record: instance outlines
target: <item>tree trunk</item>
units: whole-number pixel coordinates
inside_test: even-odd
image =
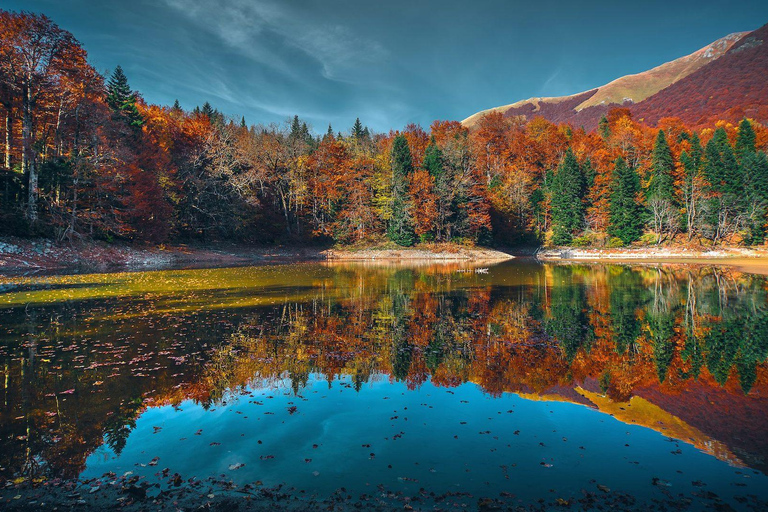
[[[11,106],[8,104],[6,107],[5,130],[5,143],[4,164],[5,168],[10,170],[12,162],[11,161],[12,132],[13,123]]]
[[[35,166],[32,145],[32,114],[31,110],[32,96],[31,86],[29,84],[31,77],[28,77],[28,84],[25,88],[22,105],[23,114],[22,121],[22,138],[23,148],[22,169],[27,180],[28,190],[27,217],[34,224],[37,220],[37,214],[38,178]]]

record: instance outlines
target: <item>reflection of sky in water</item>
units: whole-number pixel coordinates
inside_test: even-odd
[[[752,494],[768,499],[764,472],[768,450],[768,312],[765,279],[716,268],[632,268],[620,265],[560,266],[510,262],[490,267],[488,274],[465,272],[464,264],[405,266],[307,264],[6,279],[0,294],[0,479],[25,475],[97,477],[108,471],[153,474],[163,469],[202,479],[220,474],[239,482],[283,483],[322,497],[343,486],[354,494],[376,494],[378,483],[395,492],[469,492],[475,497],[509,492],[527,500],[575,495],[598,484],[643,497],[713,491],[737,507],[736,497]],[[252,394],[231,395],[246,385]],[[671,485],[652,485],[654,478]]]
[[[511,393],[493,399],[470,383],[452,389],[438,388],[428,383],[415,391],[383,378],[367,384],[357,393],[350,385],[351,379],[335,380],[330,388],[323,376],[312,376],[309,385],[296,396],[288,389],[261,388],[229,399],[227,404],[207,411],[192,402],[184,402],[177,411],[171,407],[149,409],[139,420],[119,458],[104,445],[89,457],[84,477],[96,477],[108,471],[152,474],[164,468],[184,468],[184,476],[203,478],[220,473],[240,484],[260,480],[267,486],[283,483],[322,497],[343,486],[353,494],[374,493],[380,483],[390,490],[414,494],[422,487],[439,494],[446,492],[470,492],[474,497],[510,492],[525,500],[578,494],[581,488],[596,489],[593,482],[640,497],[653,497],[662,491],[651,483],[655,477],[670,485],[661,486],[673,494],[697,491],[693,482],[705,482],[706,489],[730,500],[735,495],[755,494],[765,499],[768,495],[768,479],[761,473],[728,465],[690,446],[643,427],[628,425],[592,409],[576,404],[528,400]],[[160,457],[157,466],[141,467],[156,457]],[[237,463],[246,465],[230,471]]]

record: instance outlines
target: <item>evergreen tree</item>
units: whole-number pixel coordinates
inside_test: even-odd
[[[364,130],[362,124],[358,116],[351,130],[351,133],[354,138],[359,141],[364,138]]]
[[[677,229],[679,222],[674,191],[674,180],[673,176],[674,162],[672,153],[663,130],[659,130],[654,146],[652,156],[652,164],[649,183],[646,192],[647,201],[651,211],[654,231],[658,234],[660,243],[665,234],[673,232]]]
[[[621,239],[624,244],[628,244],[639,239],[642,233],[643,221],[643,211],[637,200],[637,196],[640,191],[640,180],[636,171],[628,166],[623,158],[619,157],[615,163],[609,209],[610,219],[608,235]]]
[[[598,126],[598,131],[602,138],[607,140],[611,135],[609,123],[607,118],[604,114],[599,121]]]
[[[143,125],[144,121],[136,106],[136,94],[132,92],[125,74],[120,66],[117,66],[107,83],[107,103],[116,117],[122,119],[130,126],[137,129]]]
[[[443,153],[436,144],[433,136],[430,143],[426,148],[422,166],[435,179],[435,193],[437,197],[437,211],[436,234],[438,240],[443,240],[446,234],[446,225],[452,216],[452,202],[449,177],[446,171],[443,159]]]
[[[206,101],[202,107],[201,109],[201,113],[207,117],[212,123],[215,119],[215,111],[209,102]]]
[[[391,154],[392,176],[392,213],[388,228],[388,238],[401,246],[409,246],[413,244],[415,239],[408,189],[408,179],[413,170],[412,158],[407,140],[403,135],[399,135],[394,139]]]
[[[179,113],[183,113],[183,110],[180,104],[178,99],[177,98],[174,102],[172,109],[173,112],[179,114]]]
[[[566,245],[570,243],[574,232],[582,229],[584,221],[584,209],[582,200],[585,189],[584,179],[580,168],[575,156],[569,147],[553,179],[551,187],[551,208],[553,235],[552,242],[556,245]]]
[[[710,198],[707,202],[706,220],[711,230],[710,236],[717,242],[736,232],[742,223],[745,203],[743,177],[734,153],[724,129],[719,127],[705,148],[703,174],[709,184]]]
[[[702,193],[699,182],[701,172],[703,152],[698,135],[694,133],[690,140],[690,152],[684,151],[681,153],[680,160],[685,170],[685,179],[683,189],[683,195],[686,217],[683,225],[688,232],[688,239],[691,240],[697,228],[697,224],[699,217],[699,204]]]
[[[745,153],[741,158],[742,173],[745,181],[746,222],[747,226],[745,241],[750,244],[759,244],[764,242],[766,237],[766,214],[768,210],[768,158],[764,152]]]
[[[750,122],[745,118],[740,122],[739,127],[738,134],[735,145],[735,152],[738,159],[741,162],[746,155],[756,153],[756,135]]]
[[[652,156],[652,163],[651,176],[647,191],[647,198],[657,198],[667,200],[671,202],[674,198],[673,186],[674,182],[672,173],[674,168],[674,163],[672,153],[663,130],[659,130],[654,146]]]
[[[246,122],[244,117],[243,115],[241,119],[240,126],[241,128],[245,128],[247,127]]]

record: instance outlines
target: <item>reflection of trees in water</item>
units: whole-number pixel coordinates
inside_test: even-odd
[[[768,358],[768,314],[762,278],[726,275],[718,271],[634,270],[625,266],[591,267],[556,266],[549,268],[548,285],[444,291],[436,294],[415,270],[402,269],[389,274],[378,294],[354,296],[345,300],[317,299],[310,305],[287,305],[278,313],[260,313],[243,323],[229,344],[223,345],[213,360],[233,359],[226,364],[210,364],[208,373],[212,389],[231,389],[234,382],[245,383],[254,376],[273,381],[288,378],[295,390],[305,386],[311,373],[325,374],[328,379],[349,374],[357,390],[374,375],[385,374],[414,388],[430,377],[437,385],[455,385],[472,379],[491,393],[524,389],[539,390],[591,376],[617,398],[627,398],[634,386],[666,384],[675,388],[701,376],[703,367],[722,386],[735,371],[745,394],[757,382],[757,366]],[[213,390],[211,397],[215,400],[222,392]],[[246,364],[246,369],[231,370],[239,364]]]
[[[582,350],[588,352],[594,338],[594,334],[588,316],[588,306],[586,296],[586,285],[579,279],[572,279],[572,268],[564,266],[557,266],[552,269],[554,283],[552,287],[549,314],[545,324],[545,331],[559,342],[567,361],[571,362],[578,351]]]
[[[121,305],[98,305],[112,315],[109,320],[93,321],[93,305],[35,308],[29,316],[20,309],[4,316],[10,331],[2,337],[3,407],[0,415],[2,466],[31,474],[51,465],[72,475],[81,469],[87,453],[104,440],[116,454],[122,450],[138,416],[148,405],[194,399],[206,407],[221,402],[254,381],[289,387],[298,395],[314,374],[331,381],[345,375],[358,391],[375,378],[391,378],[416,388],[428,379],[440,387],[473,382],[492,395],[510,391],[544,393],[556,388],[595,385],[614,400],[627,400],[638,387],[677,393],[694,379],[706,386],[724,386],[729,393],[746,393],[764,383],[765,362],[768,357],[768,310],[764,279],[715,269],[634,269],[627,266],[534,266],[533,278],[514,285],[472,282],[464,287],[457,278],[420,269],[344,269],[328,277],[303,301],[233,313],[155,317],[148,311],[121,321]],[[73,395],[59,394],[73,388]]]

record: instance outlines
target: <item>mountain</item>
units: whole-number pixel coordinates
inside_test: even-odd
[[[768,37],[768,24],[755,31],[730,34],[691,54],[666,63],[645,72],[624,76],[598,88],[568,96],[529,99],[479,112],[464,120],[463,124],[471,128],[476,125],[482,116],[492,111],[499,111],[508,117],[524,116],[527,120],[539,115],[555,123],[568,123],[591,130],[595,129],[600,118],[612,108],[620,106],[631,109],[634,118],[652,124],[665,117],[679,117],[688,124],[695,125],[710,123],[718,119],[737,121],[746,115],[759,121],[768,120],[768,85],[765,79],[768,74],[768,44],[762,44]]]

